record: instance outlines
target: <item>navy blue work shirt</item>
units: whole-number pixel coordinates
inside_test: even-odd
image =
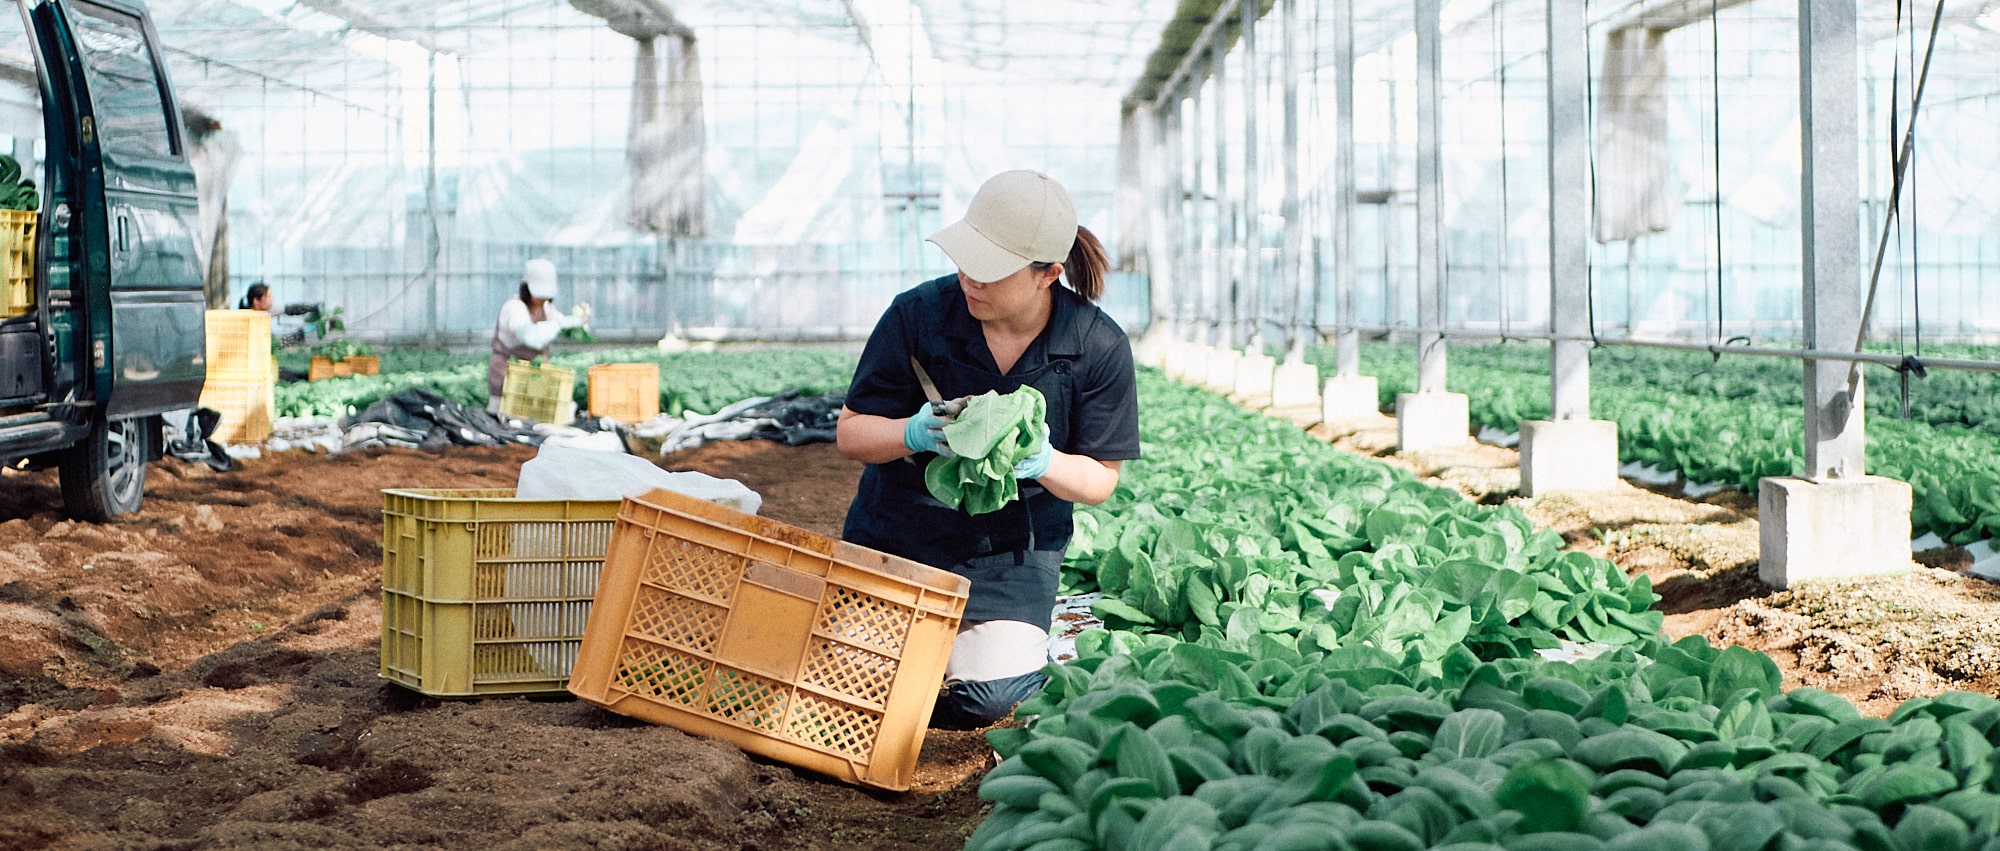
[[[956,275],[947,275],[899,294],[873,331],[863,351],[844,404],[856,413],[899,419],[911,416],[927,399],[909,363],[913,355],[922,363],[943,398],[1011,391],[1031,383],[1046,396],[1050,443],[1057,450],[1101,460],[1128,460],[1140,457],[1135,375],[1129,338],[1105,312],[1065,286],[1054,286],[1050,321],[1006,374],[1000,374],[979,322],[968,312]],[[1031,479],[1020,482],[1022,497],[994,512],[975,516],[937,501],[925,488],[923,472],[933,453],[920,453],[888,463],[866,465],[842,535],[851,542],[959,573],[967,562],[1012,554],[1036,555],[1035,562],[1058,563],[1073,534],[1073,503],[1050,494]],[[982,599],[982,581],[976,575],[965,621],[997,619]],[[1008,602],[1000,608],[1031,613],[1039,604],[1044,625],[1054,589],[1050,585],[1046,602]],[[1005,618],[1039,622],[1033,617],[1001,614]]]

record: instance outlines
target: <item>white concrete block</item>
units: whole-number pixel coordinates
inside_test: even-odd
[[[1230,397],[1251,410],[1259,410],[1270,406],[1274,377],[1277,366],[1276,358],[1266,355],[1251,353],[1243,356],[1237,364],[1235,378]]]
[[[1326,379],[1322,393],[1322,420],[1329,422],[1375,418],[1380,416],[1378,379],[1371,376],[1337,376]]]
[[[1234,390],[1237,366],[1243,356],[1241,352],[1224,347],[1216,347],[1210,351],[1205,375],[1200,381],[1201,385],[1211,391],[1222,394],[1228,394]]]
[[[1181,341],[1170,341],[1163,349],[1160,369],[1170,378],[1177,380],[1185,360],[1185,348],[1187,344]]]
[[[1163,322],[1155,325],[1139,338],[1134,345],[1134,359],[1137,364],[1157,368],[1164,368],[1169,350],[1177,344],[1166,331]]]
[[[1612,489],[1619,485],[1618,440],[1616,423],[1602,420],[1527,420],[1520,423],[1520,445],[1521,495],[1531,497],[1566,490],[1590,491]]]
[[[1319,409],[1321,405],[1320,384],[1318,368],[1313,364],[1301,362],[1279,364],[1274,370],[1271,394],[1271,407],[1281,409],[1308,408]]]
[[[1398,394],[1396,405],[1398,451],[1404,452],[1460,446],[1471,442],[1469,419],[1469,400],[1467,394],[1444,392]]]
[[[1170,378],[1186,383],[1197,383],[1206,373],[1206,361],[1208,354],[1208,348],[1201,344],[1190,342],[1180,342],[1171,351],[1167,371]]]
[[[1894,575],[1911,571],[1910,542],[1912,493],[1909,483],[1884,477],[1866,476],[1855,479],[1812,480],[1798,477],[1772,477],[1759,480],[1760,580],[1781,590],[1801,581]]]

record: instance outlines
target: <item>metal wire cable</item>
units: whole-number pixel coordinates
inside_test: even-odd
[[[1903,186],[1913,153],[1916,121],[1928,79],[1944,7],[1944,0],[1939,0],[1935,8],[1922,67],[1918,75],[1910,107],[1910,120],[1900,141],[1896,141],[1890,200],[1876,250],[1868,288],[1853,349],[1858,353],[1862,351],[1868,332],[1880,279],[1883,262],[1892,223],[1901,221],[1898,213]],[[1851,399],[1858,390],[1861,377],[1861,364],[1857,361],[1850,366],[1847,391]]]

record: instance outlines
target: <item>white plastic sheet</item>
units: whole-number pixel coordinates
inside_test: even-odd
[[[618,499],[664,489],[706,500],[747,513],[756,513],[761,507],[761,496],[737,480],[713,477],[699,472],[668,472],[647,460],[633,455],[569,447],[544,445],[535,458],[523,463],[516,491],[516,498],[547,499]]]

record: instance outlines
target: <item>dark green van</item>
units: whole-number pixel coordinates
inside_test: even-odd
[[[20,286],[33,305],[10,304],[0,323],[0,461],[14,469],[58,466],[65,512],[73,518],[102,522],[136,510],[141,503],[147,462],[161,457],[163,414],[194,408],[205,378],[203,269],[195,249],[199,224],[188,144],[157,36],[143,5],[132,0],[16,0],[23,26],[0,52],[0,133],[12,141],[12,155],[41,190],[35,216],[32,282]]]

